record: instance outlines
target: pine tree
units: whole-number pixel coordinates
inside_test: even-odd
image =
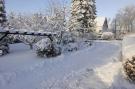
[[[0,26],[4,26],[6,21],[7,21],[6,16],[5,5],[5,1],[4,0],[0,0]]]
[[[72,0],[72,7],[71,14],[72,14],[71,18],[71,22],[70,29],[71,31],[75,31],[79,32],[79,37],[80,35],[80,34],[85,35],[85,33],[90,33],[94,31],[95,22],[94,21],[96,17],[96,9],[95,0]]]

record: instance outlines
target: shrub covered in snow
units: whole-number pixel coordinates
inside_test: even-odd
[[[4,55],[8,53],[9,53],[9,45],[7,44],[0,44],[0,56]]]
[[[62,36],[62,40],[61,38],[62,42],[62,44],[65,45],[69,44],[67,43],[71,43],[75,42],[75,39],[73,34],[69,32],[64,32]]]
[[[82,39],[78,37],[75,35],[73,34],[75,33],[69,32],[65,32],[67,31],[63,32],[61,39],[61,48],[63,53],[67,52],[71,52],[76,51],[82,49],[83,49],[92,45],[92,41],[84,38]]]
[[[102,39],[105,40],[112,40],[114,38],[114,34],[111,32],[103,32],[101,36]]]
[[[33,49],[33,45],[37,42],[38,42],[39,39],[40,41],[40,36],[27,36],[23,35],[25,36],[21,35],[16,36],[19,37],[17,39],[26,44],[30,46],[30,49]]]
[[[61,50],[60,49],[57,45],[53,44],[49,38],[46,38],[41,40],[35,44],[37,55],[40,57],[54,57],[61,54]]]
[[[78,44],[76,43],[70,43],[66,44],[63,48],[63,52],[71,52],[79,50],[78,49]]]
[[[127,60],[124,64],[124,70],[127,77],[130,81],[135,82],[135,56],[133,57],[131,58],[133,59]]]
[[[61,40],[61,47],[62,45],[61,49],[62,47],[62,52],[68,52],[77,51],[78,49],[78,43],[76,42],[76,38],[72,33],[68,32],[64,31],[66,32],[63,32]]]
[[[63,52],[71,52],[83,49],[91,46],[92,45],[92,41],[79,41],[75,42],[71,42],[65,45],[64,45],[62,49],[63,49]]]
[[[79,42],[79,48],[82,49],[87,48],[85,47],[90,47],[92,45],[93,41],[91,40],[87,40],[85,41],[81,42],[83,41]]]

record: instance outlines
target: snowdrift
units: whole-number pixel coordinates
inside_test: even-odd
[[[133,55],[134,57],[135,53],[135,35],[128,35],[124,37],[122,44],[122,53],[124,61],[126,59],[131,59]]]

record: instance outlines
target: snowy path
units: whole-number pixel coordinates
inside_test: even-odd
[[[56,58],[49,59],[43,60],[45,59],[38,59],[33,52],[34,51],[29,51],[29,49],[23,45],[22,44],[12,46],[11,49],[12,53],[6,56],[0,58],[0,89],[55,89],[53,88],[48,88],[54,86],[61,82],[68,76],[73,75],[76,73],[88,68],[90,69],[88,70],[94,69],[98,67],[103,66],[109,63],[109,62],[118,61],[118,59],[120,56],[121,47],[120,46],[120,42],[114,41],[110,42],[100,41],[96,41],[93,46],[87,49],[83,50],[70,54],[66,55],[62,55]],[[21,49],[19,46],[21,45]],[[56,88],[59,89],[61,88]]]

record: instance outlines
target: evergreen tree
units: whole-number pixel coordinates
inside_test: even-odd
[[[71,20],[70,30],[73,31],[78,32],[80,37],[81,33],[83,36],[87,34],[84,33],[90,33],[94,31],[95,22],[94,21],[96,17],[96,9],[95,0],[72,0],[72,7],[71,14],[72,14],[71,18],[70,22]]]
[[[6,21],[7,21],[6,16],[5,5],[5,1],[4,0],[0,0],[0,26],[4,26]]]

